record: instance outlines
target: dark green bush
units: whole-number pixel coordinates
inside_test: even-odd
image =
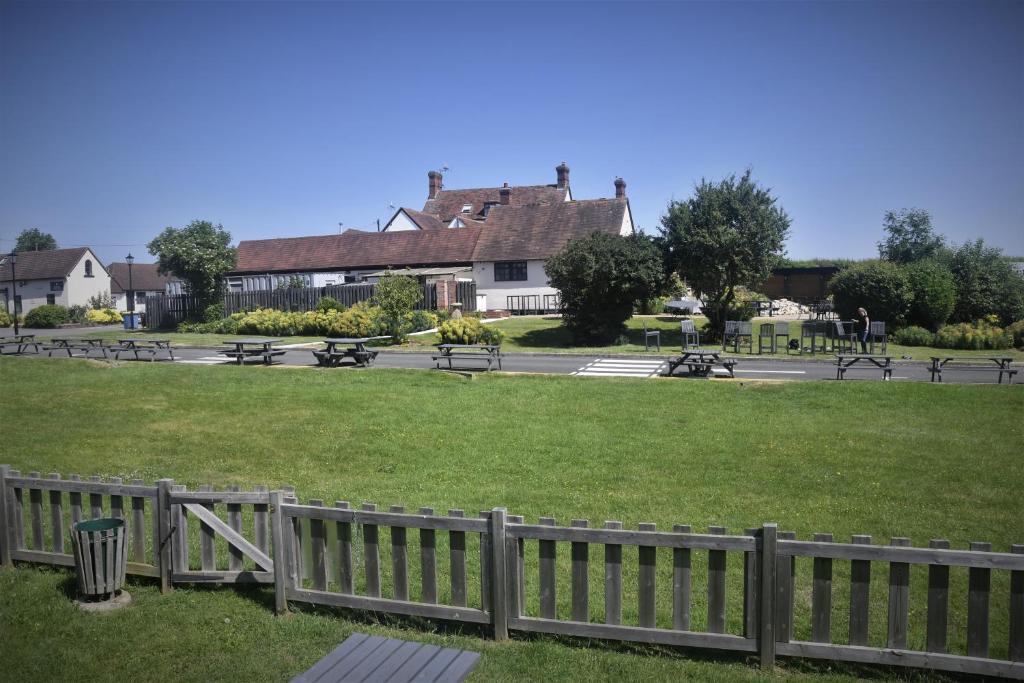
[[[857,308],[862,307],[866,309],[871,320],[887,322],[891,327],[897,327],[905,321],[913,299],[913,294],[906,273],[897,265],[884,261],[866,261],[852,266],[836,274],[830,282],[829,288],[833,296],[835,309],[842,318],[849,319],[855,318]]]
[[[329,296],[325,296],[320,299],[317,304],[316,310],[321,311],[335,310],[344,311],[346,307],[339,301],[335,298]]]
[[[25,326],[32,328],[54,328],[69,321],[68,309],[63,306],[57,305],[44,305],[34,308],[25,315]]]
[[[993,316],[988,319],[981,319],[971,323],[962,323],[944,326],[935,334],[935,346],[942,348],[977,350],[992,349],[1006,349],[1011,347],[1013,340],[1012,334],[995,325],[997,317]]]
[[[1019,320],[1006,327],[1006,332],[1012,336],[1013,342],[1013,346],[1016,348],[1024,348],[1024,320]]]
[[[68,318],[69,322],[78,323],[83,323],[87,322],[87,312],[89,309],[83,305],[73,305],[68,308]]]
[[[205,307],[203,319],[205,323],[213,323],[218,322],[225,318],[225,310],[223,302],[218,302]]]
[[[902,328],[893,333],[892,338],[893,343],[906,346],[934,346],[935,334],[929,330],[919,326],[910,326]]]
[[[935,329],[947,322],[953,311],[956,300],[956,285],[951,272],[944,264],[934,260],[923,260],[903,266],[912,294],[912,300],[907,320],[914,325]]]

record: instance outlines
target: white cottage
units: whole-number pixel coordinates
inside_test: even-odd
[[[87,305],[90,298],[111,291],[111,279],[105,267],[88,247],[40,251],[18,252],[14,264],[9,256],[0,265],[0,297],[7,312],[23,314],[41,305],[54,304],[65,306]],[[12,267],[16,283],[12,278]]]

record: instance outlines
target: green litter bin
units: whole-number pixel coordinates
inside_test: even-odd
[[[125,581],[127,557],[125,525],[123,519],[111,518],[101,518],[75,523],[72,533],[72,540],[79,591],[83,598],[109,600],[121,591]]]

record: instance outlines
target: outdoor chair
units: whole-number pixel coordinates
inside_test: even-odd
[[[683,320],[681,323],[681,329],[682,349],[685,351],[691,348],[699,348],[699,334],[697,331],[693,320]]]
[[[858,349],[858,341],[854,322],[837,321],[833,323],[833,332],[834,336],[833,345],[833,350],[837,353],[857,353]]]
[[[763,354],[766,344],[771,354],[776,353],[775,338],[775,325],[771,323],[762,323],[759,328],[758,343],[758,355]]]
[[[826,336],[827,324],[823,322],[815,320],[810,320],[801,322],[800,333],[800,349],[802,354],[806,350],[813,354],[820,349],[823,353],[826,349]],[[809,343],[804,342],[809,339]]]
[[[723,335],[723,351],[725,351],[727,346],[731,341],[734,353],[738,353],[740,346],[746,346],[751,354],[753,345],[752,336],[752,323],[748,321],[725,321],[725,331]],[[746,344],[742,343],[745,338]]]
[[[653,339],[659,352],[661,351],[660,342],[660,330],[649,330],[646,321],[644,321],[643,326],[645,347],[645,351],[649,351],[650,342]]]
[[[874,355],[876,341],[880,342],[881,352],[884,356],[887,352],[887,337],[884,320],[876,322],[871,322],[869,328],[869,334],[870,352]]]
[[[790,331],[789,330],[789,322],[779,322],[773,324],[774,330],[774,338],[773,342],[774,346],[773,352],[776,352],[780,348],[778,343],[780,336],[786,339],[784,347],[789,354]]]

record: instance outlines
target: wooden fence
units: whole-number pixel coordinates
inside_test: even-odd
[[[268,308],[285,311],[307,311],[315,309],[321,298],[331,296],[347,307],[371,299],[375,293],[376,285],[363,283],[306,288],[290,288],[244,292],[227,292],[223,295],[224,315],[261,308]],[[151,330],[172,328],[187,320],[201,319],[203,314],[197,298],[185,295],[175,296],[162,295],[146,297],[146,327]],[[457,282],[453,300],[463,304],[463,311],[476,311],[476,284],[472,282]],[[424,283],[423,288],[423,299],[413,307],[417,310],[436,310],[438,298],[435,283]]]
[[[1024,545],[1013,545],[1010,552],[995,552],[984,542],[961,551],[936,538],[928,548],[912,547],[908,538],[893,538],[887,546],[875,545],[868,536],[854,536],[851,543],[835,542],[828,533],[803,541],[769,523],[734,535],[717,526],[702,534],[683,524],[665,532],[648,523],[633,531],[612,520],[595,529],[584,519],[559,527],[551,517],[531,524],[499,507],[472,517],[457,509],[442,515],[424,507],[413,513],[396,506],[383,511],[366,502],[358,510],[343,500],[326,507],[321,499],[299,504],[293,488],[214,491],[209,485],[192,492],[166,478],[149,487],[135,481],[26,476],[0,465],[0,561],[9,567],[14,561],[70,566],[74,561],[66,549],[70,521],[109,515],[127,520],[131,553],[128,573],[159,578],[164,592],[177,583],[262,583],[274,585],[276,611],[284,613],[292,601],[490,626],[497,640],[512,632],[533,632],[725,651],[756,656],[763,667],[771,667],[778,656],[900,666],[1024,680]],[[967,572],[966,624],[950,623],[951,574],[962,569]],[[910,610],[912,566],[927,569],[926,610]],[[993,594],[1008,617],[1005,642],[990,642]],[[882,578],[888,599],[872,601],[872,566],[888,566]],[[809,578],[808,624],[798,623],[797,598]],[[591,577],[603,575],[603,605],[591,605]],[[848,564],[849,586],[833,583],[835,563]],[[925,619],[926,636],[911,639],[911,615]],[[869,629],[870,617],[886,614],[885,636]],[[950,646],[950,631],[966,634],[966,647]],[[658,597],[670,596],[671,613],[658,609]],[[847,625],[832,625],[835,612],[849,616]],[[1009,590],[992,591],[993,573],[1005,573],[996,584]],[[848,608],[832,601],[839,595],[848,601]],[[810,575],[797,574],[809,561]]]

